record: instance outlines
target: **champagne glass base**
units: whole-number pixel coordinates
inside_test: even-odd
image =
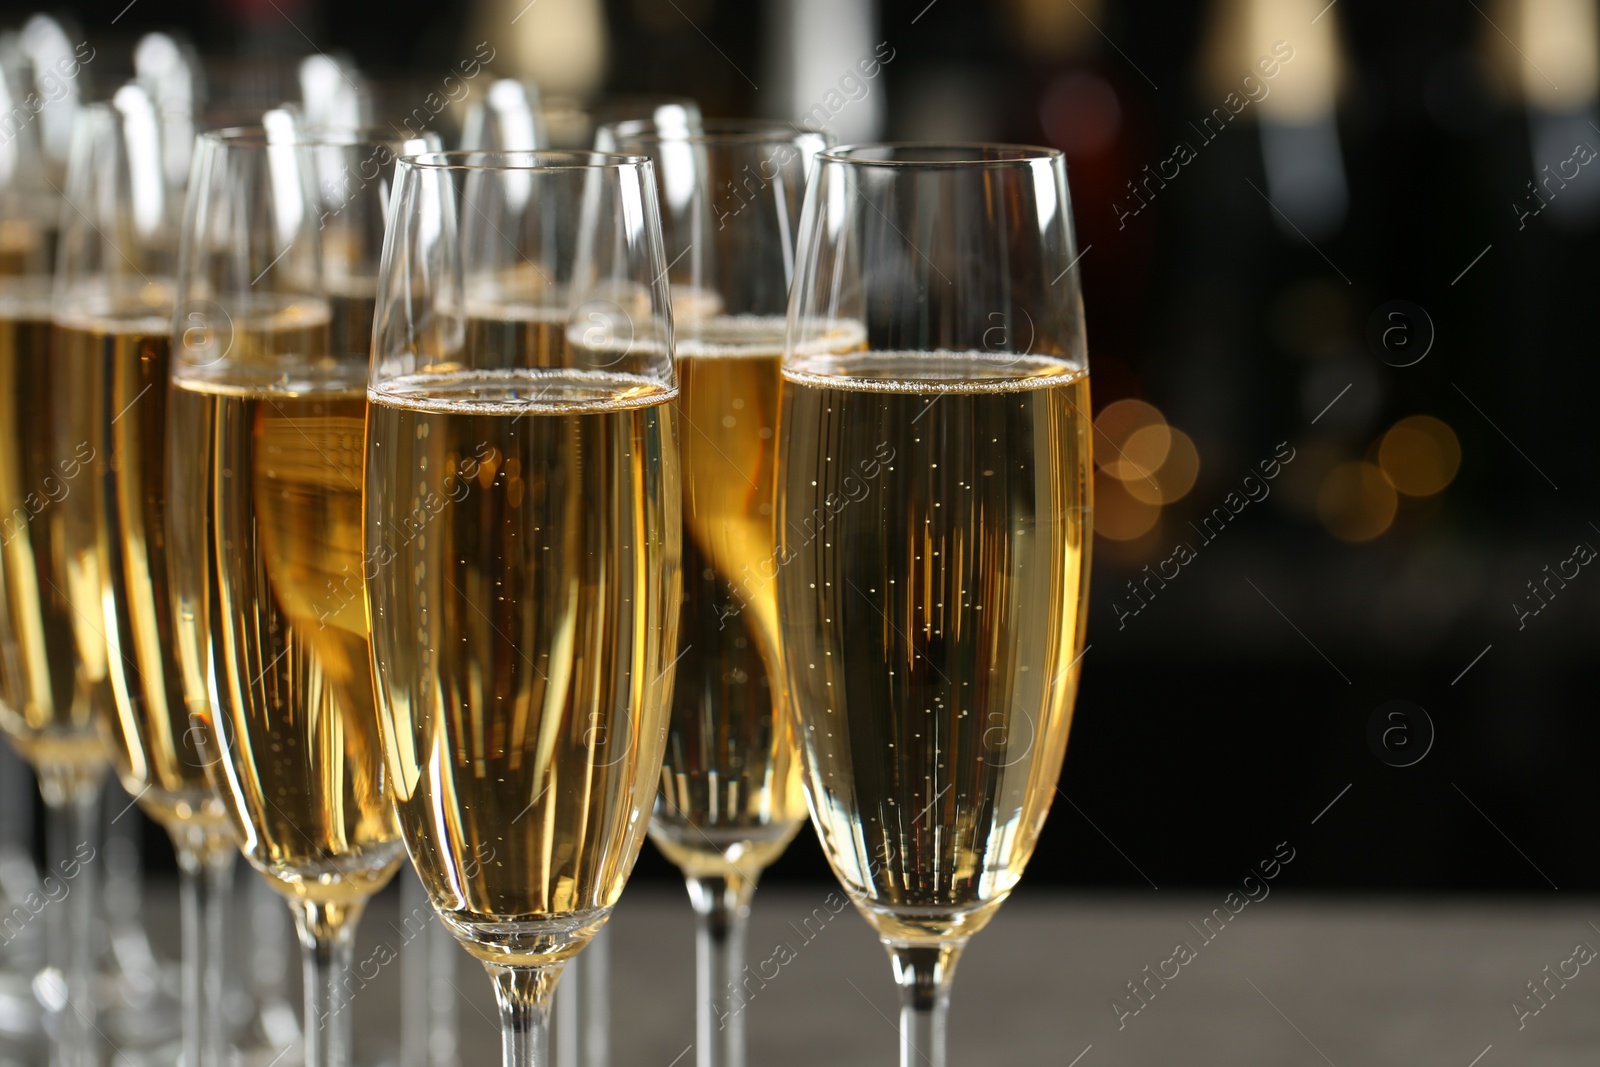
[[[256,1004],[254,1017],[236,1032],[232,1052],[235,1067],[267,1067],[276,1062],[282,1067],[291,1067],[304,1062],[304,1042],[298,1010],[285,999],[273,999]]]
[[[33,991],[29,976],[11,973],[0,973],[0,1042],[30,1050],[35,1044],[42,1053],[44,1036],[43,1019],[39,1003]]]
[[[245,853],[249,863],[273,889],[291,902],[304,901],[322,906],[357,905],[364,903],[388,883],[405,854],[403,845],[398,840],[367,846],[335,860],[297,865],[261,863],[257,857]]]
[[[650,822],[649,836],[658,849],[688,877],[739,876],[751,882],[782,854],[803,823],[798,821],[761,826],[729,828],[701,828],[689,823],[665,819],[658,813]]]
[[[952,943],[963,943],[987,924],[1009,894],[1002,894],[990,900],[971,906],[901,906],[889,907],[867,899],[847,887],[852,900],[886,945],[927,946],[935,947]]]
[[[241,964],[232,977],[239,983],[230,987],[226,999],[226,1013],[232,1037],[232,1054],[237,1067],[268,1067],[277,1059],[283,1067],[303,1062],[303,1039],[298,1008],[288,998],[288,974],[295,945],[291,919],[280,895],[267,879],[251,878],[243,882],[243,900],[238,902],[238,912],[244,916],[240,939],[230,950]]]
[[[187,1067],[183,1058],[181,1040],[175,1040],[153,1048],[138,1048],[124,1049],[117,1052],[115,1060],[116,1067],[124,1067],[129,1064],[133,1067]]]
[[[32,988],[32,979],[42,964],[44,923],[36,920],[48,902],[41,890],[39,874],[30,855],[19,848],[0,846],[0,914],[6,921],[0,930],[0,1041],[27,1048],[44,1040],[42,1011]],[[18,914],[28,916],[27,921],[19,923]]]
[[[521,921],[485,921],[467,917],[463,913],[443,911],[439,913],[446,926],[471,954],[489,965],[507,968],[545,967],[562,963],[574,955],[591,940],[608,919],[612,909],[607,907]]]
[[[150,969],[128,970],[112,966],[103,970],[98,983],[99,1025],[110,1042],[130,1055],[159,1057],[157,1050],[180,1041],[182,1025],[179,995],[181,976],[179,968],[169,961],[150,960]]]

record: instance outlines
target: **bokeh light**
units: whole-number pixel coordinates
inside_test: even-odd
[[[1094,532],[1114,541],[1131,541],[1148,532],[1156,523],[1160,515],[1161,507],[1138,499],[1130,493],[1125,483],[1103,471],[1096,472],[1094,486]]]
[[[1096,434],[1094,445],[1097,465],[1119,477],[1124,477],[1120,472],[1123,463],[1126,443],[1139,430],[1149,426],[1165,426],[1166,420],[1160,411],[1147,402],[1136,399],[1123,399],[1109,404],[1094,419]]]
[[[1341,540],[1356,543],[1369,541],[1383,534],[1393,521],[1399,503],[1394,488],[1377,465],[1362,461],[1338,464],[1323,478],[1317,501],[1318,514],[1328,532]]]
[[[1163,426],[1159,428],[1163,433],[1166,445],[1162,459],[1153,474],[1147,478],[1127,478],[1123,485],[1133,497],[1147,504],[1162,505],[1171,504],[1185,497],[1194,486],[1199,470],[1199,457],[1197,449],[1189,435],[1175,428]],[[1156,432],[1157,427],[1146,427],[1136,432],[1130,440],[1130,446],[1138,446],[1140,437]]]
[[[1172,434],[1171,428],[1164,422],[1142,426],[1129,435],[1112,454],[1103,466],[1107,473],[1126,482],[1150,480],[1165,461],[1170,449]]]
[[[1452,482],[1459,468],[1461,455],[1459,442],[1451,427],[1432,416],[1418,415],[1402,419],[1385,433],[1378,448],[1378,463],[1390,484],[1401,493],[1414,497],[1427,497],[1439,493]]]
[[[1076,71],[1052,82],[1046,90],[1040,105],[1041,124],[1049,141],[1072,156],[1095,156],[1113,146],[1121,123],[1121,107],[1112,85],[1090,71]]]
[[[1133,541],[1151,530],[1159,519],[1162,507],[1185,497],[1195,485],[1199,470],[1198,450],[1190,436],[1170,425],[1159,410],[1144,400],[1123,399],[1107,405],[1095,420],[1096,489],[1097,531],[1113,541]]]

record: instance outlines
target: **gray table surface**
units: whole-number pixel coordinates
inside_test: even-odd
[[[1562,967],[1580,941],[1600,946],[1598,902],[1554,894],[1547,900],[1436,902],[1295,897],[1282,889],[1243,910],[1208,944],[1194,931],[1226,895],[1149,892],[1122,898],[1029,892],[1025,885],[968,947],[954,983],[949,1062],[966,1067],[1144,1065],[1374,1065],[1464,1067],[1568,1065],[1600,1061],[1600,966],[1582,966],[1538,1014],[1519,1019],[1511,1004],[1529,995],[1524,983]],[[750,1064],[884,1067],[897,1061],[896,998],[887,958],[867,925],[850,909],[806,932],[802,920],[824,904],[831,886],[774,888],[757,894],[749,939],[750,959],[788,959],[746,1007]],[[654,886],[629,891],[612,919],[613,1061],[619,1067],[685,1067],[693,1062],[693,923],[685,896]],[[463,1066],[492,1065],[499,1054],[492,999],[482,970],[463,953],[457,970]],[[1159,970],[1181,940],[1199,950],[1139,1013],[1120,1020],[1110,1005],[1147,966]],[[394,994],[376,987],[357,1002],[359,1041],[372,1059],[394,1038]],[[368,916],[364,940],[376,944],[388,923],[380,910]]]

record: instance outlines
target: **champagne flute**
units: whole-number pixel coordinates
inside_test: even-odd
[[[431,147],[428,141],[395,142],[363,132],[300,135],[285,112],[268,113],[262,126],[204,134],[195,157],[180,249],[167,439],[169,542],[187,706],[199,723],[211,774],[248,860],[290,903],[305,954],[305,1063],[310,1067],[342,1067],[349,1062],[348,972],[355,928],[368,898],[390,880],[402,856],[377,735],[362,586],[360,470],[365,378],[389,174],[398,151]]]
[[[301,104],[308,129],[318,130],[358,130],[371,121],[372,102],[370,89],[363,74],[359,71],[350,57],[341,53],[333,55],[318,51],[301,58],[297,72]],[[386,133],[390,139],[412,136],[391,130]],[[428,136],[424,131],[414,136]]]
[[[468,108],[460,147],[466,150],[523,151],[543,148],[584,149],[594,145],[604,151],[612,150],[597,142],[597,123],[605,121],[602,116],[621,119],[649,115],[674,128],[698,125],[701,115],[693,101],[677,98],[640,98],[610,101],[594,112],[581,110],[571,101],[558,100],[546,109],[537,87],[527,81],[507,78],[497,79]],[[609,1062],[609,929],[602,926],[582,954],[569,962],[561,988],[555,999],[555,1050],[560,1067],[606,1067]]]
[[[653,159],[659,186],[681,388],[677,404],[680,435],[685,583],[671,725],[650,837],[683,871],[697,918],[697,1061],[700,1067],[743,1067],[743,1007],[738,987],[751,899],[761,871],[778,857],[806,818],[799,769],[784,702],[775,587],[770,576],[777,557],[773,521],[780,372],[795,234],[808,167],[827,138],[780,123],[707,121],[702,132],[660,130],[651,122],[626,122],[602,130],[602,140]],[[843,333],[838,348],[860,343],[860,334]]]
[[[20,124],[6,143],[0,177],[0,587],[0,730],[34,767],[47,814],[47,867],[42,873],[42,887],[64,893],[42,910],[47,960],[33,981],[34,993],[46,1010],[51,1062],[61,1067],[95,1067],[101,1052],[94,987],[99,870],[96,861],[104,847],[99,805],[108,760],[97,719],[111,700],[106,677],[107,646],[95,617],[74,609],[96,581],[92,560],[73,558],[64,548],[69,512],[60,504],[73,493],[91,493],[92,472],[105,462],[105,444],[89,428],[57,416],[78,386],[53,359],[50,304],[58,211],[64,210],[50,175],[52,164],[40,145],[40,123]],[[0,77],[0,109],[8,113],[20,105],[9,77]]]
[[[548,1064],[548,1005],[561,969],[606,922],[642,845],[665,736],[680,586],[678,494],[670,317],[651,164],[647,159],[585,152],[458,152],[402,159],[375,326],[367,434],[366,499],[367,586],[382,733],[403,836],[435,910],[495,981],[506,1067]]]
[[[0,176],[0,321],[0,330],[8,336],[17,328],[9,321],[45,301],[38,296],[48,283],[48,261],[54,249],[44,227],[55,223],[42,174],[43,163],[34,129],[27,125],[16,130],[14,165]],[[7,905],[41,898],[41,873],[33,859],[34,802],[38,786],[28,763],[11,744],[0,746],[0,801],[7,813],[0,849],[0,862],[4,862],[3,896]],[[0,1013],[8,1021],[0,1027],[0,1035],[18,1042],[42,1041],[43,1012],[32,983],[44,962],[46,947],[43,936],[48,922],[30,923],[5,944],[0,966]],[[0,110],[9,112],[31,71],[19,49],[0,49]],[[11,701],[13,693],[5,667],[5,657],[0,655],[0,706]],[[0,732],[6,732],[5,720],[21,711],[0,709]],[[0,602],[0,625],[9,616]]]
[[[778,607],[787,678],[812,818],[833,870],[888,950],[901,991],[901,1064],[943,1067],[950,982],[963,946],[991,917],[1020,879],[1052,800],[1070,725],[1086,607],[1090,489],[1090,408],[1081,298],[1063,157],[1051,148],[955,144],[851,146],[822,153],[803,213],[785,353],[778,478]],[[840,329],[865,330],[863,350],[837,355],[829,341]]]
[[[125,789],[169,833],[178,858],[183,936],[183,1048],[186,1064],[221,1065],[228,1050],[222,1020],[223,945],[235,847],[225,811],[207,779],[205,760],[188,717],[174,636],[165,511],[166,398],[181,191],[165,179],[163,117],[143,88],[129,83],[108,102],[80,110],[69,160],[53,309],[55,370],[73,387],[57,396],[57,425],[72,427],[97,450],[91,474],[61,501],[65,552],[87,578],[70,589],[76,611],[108,644],[107,670],[114,701],[105,719],[112,763]]]
[[[135,80],[146,92],[154,105],[161,130],[163,171],[170,185],[181,191],[186,185],[190,169],[197,119],[204,112],[205,82],[199,56],[191,45],[181,37],[153,31],[141,37],[134,51]]]

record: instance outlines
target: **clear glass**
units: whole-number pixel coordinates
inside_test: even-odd
[[[555,994],[555,1022],[553,1030],[553,1043],[558,1067],[608,1067],[610,1046],[610,990],[611,928],[607,925],[600,928],[582,952],[569,960]]]
[[[141,37],[134,50],[133,59],[136,82],[153,103],[161,131],[162,170],[169,187],[179,192],[186,188],[191,164],[198,118],[203,113],[206,97],[205,76],[201,59],[192,45],[183,36],[164,32],[151,32]]]
[[[107,766],[97,718],[110,704],[105,636],[97,629],[96,610],[80,616],[90,577],[64,550],[68,511],[60,505],[89,481],[92,466],[105,463],[104,450],[54,417],[79,384],[57,370],[52,357],[50,303],[57,231],[62,207],[40,139],[43,122],[22,123],[7,137],[0,177],[0,515],[6,516],[0,527],[0,663],[15,665],[0,672],[0,730],[35,770],[46,809],[49,850],[40,883],[50,901],[36,916],[45,933],[45,961],[31,985],[45,1011],[52,1063],[64,1067],[93,1067],[99,1052],[93,984],[99,855],[104,850],[97,806]],[[22,94],[8,69],[0,80],[0,113],[23,108]],[[50,118],[52,137],[62,130],[58,113]]]
[[[327,131],[366,131],[360,139],[369,141],[388,140],[397,142],[416,137],[432,140],[434,136],[431,125],[415,130],[373,128],[373,104],[372,93],[365,77],[346,53],[329,54],[318,50],[302,58],[298,64],[299,105],[304,118],[304,128],[318,134]]]
[[[113,766],[126,792],[169,832],[178,853],[183,935],[183,1049],[189,1063],[221,1065],[226,1055],[220,992],[227,885],[235,846],[225,812],[209,781],[187,710],[173,635],[175,622],[165,550],[166,398],[181,192],[167,176],[163,118],[147,92],[132,83],[118,90],[109,103],[88,105],[78,114],[68,164],[52,312],[53,360],[71,389],[63,392],[55,419],[96,454],[74,488],[61,499],[63,545],[81,582],[69,588],[79,621],[113,651],[104,658],[109,699],[104,722]]]
[[[461,146],[464,150],[532,151],[548,147],[548,142],[539,90],[533,83],[517,79],[504,78],[493,81],[485,88],[481,97],[468,105],[462,129]]]
[[[229,992],[234,1049],[240,1067],[267,1067],[279,1056],[298,1061],[303,1057],[303,1032],[297,1011],[289,998],[289,973],[292,965],[290,915],[283,905],[283,898],[262,879],[249,878],[245,887],[241,955],[244,962]]]
[[[97,862],[103,857],[99,781],[93,789],[77,789],[55,797],[48,786],[44,794],[49,809],[47,822],[46,879],[56,879],[66,890],[45,912],[48,961],[34,980],[34,991],[48,1013],[46,1033],[51,1037],[50,1062],[65,1067],[99,1067],[102,1044],[97,1024],[99,1004],[95,989],[100,914],[97,904],[102,880]]]
[[[806,818],[797,753],[787,721],[773,570],[777,558],[774,524],[780,370],[798,219],[808,172],[827,137],[774,122],[706,122],[699,133],[661,128],[653,121],[630,121],[604,127],[597,140],[653,159],[660,197],[681,387],[678,400],[685,584],[673,705],[664,771],[650,828],[652,840],[684,871],[697,920],[697,1067],[743,1067],[745,1053],[738,988],[751,898],[761,872],[780,855]]]
[[[19,60],[10,90],[20,98],[12,100],[34,114],[29,124],[37,128],[37,141],[42,149],[45,176],[53,190],[62,189],[76,112],[83,102],[92,99],[99,70],[92,63],[98,57],[69,14],[54,15],[37,12],[27,17],[17,32],[8,39],[6,51]]]
[[[492,976],[501,1010],[506,1067],[548,1065],[550,996],[562,968],[607,920],[638,855],[664,744],[681,582],[671,320],[650,160],[585,152],[465,152],[432,154],[401,160],[375,324],[366,441],[366,581],[382,737],[404,840],[435,911]]]
[[[0,744],[0,810],[8,814],[0,828],[0,914],[12,915],[19,906],[27,913],[30,900],[36,908],[44,897],[41,891],[40,874],[34,858],[34,835],[37,789],[31,769],[7,744]],[[0,943],[0,1017],[7,1021],[0,1031],[14,1039],[36,1041],[42,1033],[41,1007],[33,992],[32,981],[43,961],[42,924],[32,921],[7,931],[7,935]]]
[[[97,989],[105,1018],[100,1027],[114,1046],[125,1050],[150,1049],[158,1056],[181,1053],[184,1016],[181,954],[176,966],[159,956],[145,923],[145,818],[135,811],[137,804],[114,779],[100,801],[106,845],[100,875],[104,888],[100,899],[101,925]]]
[[[368,898],[390,879],[402,856],[377,739],[361,588],[360,467],[364,391],[379,259],[394,159],[402,152],[433,147],[427,136],[404,142],[362,132],[302,135],[289,114],[276,111],[259,127],[209,133],[200,137],[182,229],[166,426],[168,555],[184,696],[203,760],[247,860],[289,902],[303,946],[307,1067],[345,1067],[351,1055],[346,981],[355,928]]]
[[[460,947],[432,910],[426,891],[413,872],[401,874],[401,919],[397,925],[403,939],[402,964],[401,1067],[455,1067],[459,1064],[457,1026],[459,993],[453,980]]]
[[[659,131],[671,133],[697,133],[704,122],[698,102],[689,97],[643,94],[604,96],[588,103],[569,98],[554,97],[543,100],[543,127],[550,145],[563,149],[583,149],[595,147],[603,151],[615,151],[616,147],[600,138],[605,127],[629,121],[644,121]]]
[[[557,1067],[606,1067],[610,1062],[610,951],[611,929],[609,925],[600,927],[583,951],[566,962],[561,981],[553,994],[551,1042],[553,1060]]]
[[[813,822],[836,875],[889,951],[902,995],[901,1064],[943,1067],[950,982],[964,944],[986,923],[1020,878],[1050,805],[1070,726],[1086,607],[1090,493],[1088,368],[1065,164],[1055,150],[995,145],[883,145],[822,152],[803,212],[784,359],[779,451],[777,599],[788,689]]]

